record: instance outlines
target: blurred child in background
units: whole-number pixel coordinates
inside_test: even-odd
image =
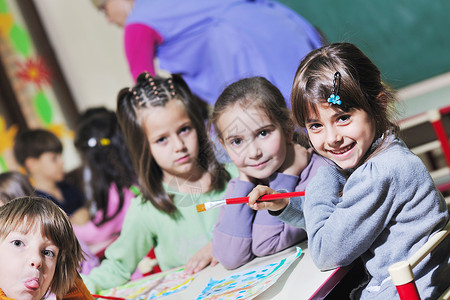
[[[28,129],[18,133],[15,139],[14,150],[14,154],[17,161],[27,172],[33,186],[36,190],[35,195],[50,199],[67,213],[74,223],[77,217],[75,213],[78,209],[82,208],[85,202],[85,198],[82,192],[76,187],[64,181],[64,162],[62,156],[63,147],[61,142],[52,132],[42,129]]]
[[[27,176],[20,173],[16,171],[9,171],[0,174],[0,206],[5,204],[10,201],[16,198],[26,196],[30,196],[34,193],[34,189],[28,179]]]
[[[83,178],[85,193],[88,197],[92,217],[83,224],[74,224],[74,230],[76,235],[93,249],[101,250],[111,243],[120,233],[125,215],[134,195],[130,190],[131,186],[138,182],[115,113],[101,108],[88,109],[82,116],[81,121],[77,127],[75,141],[75,145],[81,156],[85,170]]]
[[[223,166],[217,162],[206,132],[205,123],[198,102],[182,78],[176,74],[166,79],[153,77],[144,72],[138,78],[135,87],[123,89],[119,94],[117,113],[119,121],[128,145],[133,164],[138,174],[141,193],[133,199],[124,222],[123,228],[119,238],[105,250],[106,259],[85,278],[86,285],[93,292],[103,289],[114,287],[127,282],[138,263],[153,246],[160,268],[164,270],[186,264],[185,272],[191,274],[199,271],[209,264],[213,265],[217,264],[212,255],[211,238],[212,230],[217,219],[217,211],[210,211],[199,214],[194,207],[204,202],[222,198],[228,181],[237,172],[232,165]]]
[[[103,107],[95,107],[87,110],[82,114],[76,131],[75,144],[81,156],[83,162],[81,171],[82,177],[80,181],[88,200],[91,217],[82,224],[73,224],[74,230],[78,238],[87,244],[89,248],[102,259],[105,248],[112,243],[120,234],[126,213],[135,195],[132,191],[132,185],[137,186],[137,178],[128,151],[126,144],[115,113]],[[147,268],[140,268],[143,274],[160,271],[152,250],[145,261],[151,263]],[[132,278],[140,277],[139,271]]]
[[[277,87],[262,77],[253,77],[240,80],[228,86],[219,97],[215,105],[211,120],[220,141],[230,157],[239,170],[239,176],[230,181],[227,188],[227,197],[245,197],[258,184],[264,184],[280,192],[303,191],[309,181],[315,174],[319,166],[327,164],[322,158],[294,141],[294,126],[283,96]],[[306,238],[305,230],[284,223],[265,211],[255,211],[245,204],[221,206],[219,219],[213,233],[213,254],[228,269],[236,268],[250,261],[256,256],[263,256],[275,253],[300,242]]]

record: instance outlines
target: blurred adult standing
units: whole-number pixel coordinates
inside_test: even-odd
[[[295,72],[301,59],[312,50],[322,45],[322,37],[314,27],[295,12],[280,3],[266,0],[91,0],[97,8],[104,11],[109,21],[124,28],[124,47],[130,70],[134,79],[145,70],[155,76],[154,58],[158,58],[159,68],[172,73],[179,73],[198,97],[213,105],[219,95],[227,85],[242,78],[256,75],[265,77],[280,89],[288,100]]]

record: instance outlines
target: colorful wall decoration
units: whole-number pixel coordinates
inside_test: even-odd
[[[60,107],[53,90],[52,81],[52,72],[43,57],[39,55],[28,31],[17,4],[14,0],[0,0],[0,58],[20,107],[22,113],[29,128],[45,128],[56,134],[64,143],[64,139],[72,139],[73,133],[68,129]],[[11,150],[13,145],[13,138],[18,129],[16,125],[7,126],[5,116],[0,116],[0,172],[16,168],[16,164],[12,160]]]
[[[13,146],[14,138],[17,132],[17,126],[14,126],[14,125],[9,128],[6,127],[6,123],[3,117],[0,117],[0,169],[1,171],[5,171],[9,169],[4,154],[12,154],[10,150],[14,147]]]

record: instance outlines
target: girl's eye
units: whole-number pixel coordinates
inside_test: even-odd
[[[269,135],[270,131],[268,130],[263,130],[259,132],[258,135],[262,137],[265,137]]]
[[[237,138],[232,140],[231,139],[230,144],[234,146],[238,146],[242,143],[242,139],[239,139]]]
[[[44,256],[53,257],[57,256],[54,254],[56,253],[51,250],[43,250],[42,253]]]
[[[16,240],[12,241],[12,244],[17,247],[25,246],[24,245],[24,243],[20,240]]]
[[[349,121],[351,117],[350,115],[342,115],[341,117],[340,115],[338,121],[342,123],[345,123]]]
[[[311,130],[317,130],[321,128],[319,127],[323,126],[319,123],[313,123],[311,124],[307,127]]]
[[[186,126],[184,127],[182,127],[179,132],[181,133],[181,134],[190,132],[191,128],[192,127]]]
[[[158,139],[157,138],[156,143],[158,143],[159,144],[165,142],[166,140],[166,138],[164,137],[162,137]]]

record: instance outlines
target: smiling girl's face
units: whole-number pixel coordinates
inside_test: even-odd
[[[271,121],[263,109],[261,109],[254,105],[244,109],[241,105],[235,104],[223,112],[217,121],[217,126],[221,133],[221,141],[225,149],[233,162],[238,168],[240,172],[245,174],[248,178],[265,179],[278,170],[285,160],[286,154],[287,143],[285,135],[280,126]]]
[[[347,112],[331,107],[327,102],[316,106],[317,114],[310,114],[305,123],[311,143],[317,152],[323,156],[332,160],[339,166],[344,169],[353,168],[358,166],[373,143],[375,135],[375,127],[374,120],[364,111],[360,109],[354,109]]]
[[[55,272],[59,249],[51,240],[42,235],[40,225],[35,225],[26,232],[18,229],[10,232],[0,243],[0,287],[7,297],[15,299],[32,300],[40,300],[48,290],[52,282]]]

